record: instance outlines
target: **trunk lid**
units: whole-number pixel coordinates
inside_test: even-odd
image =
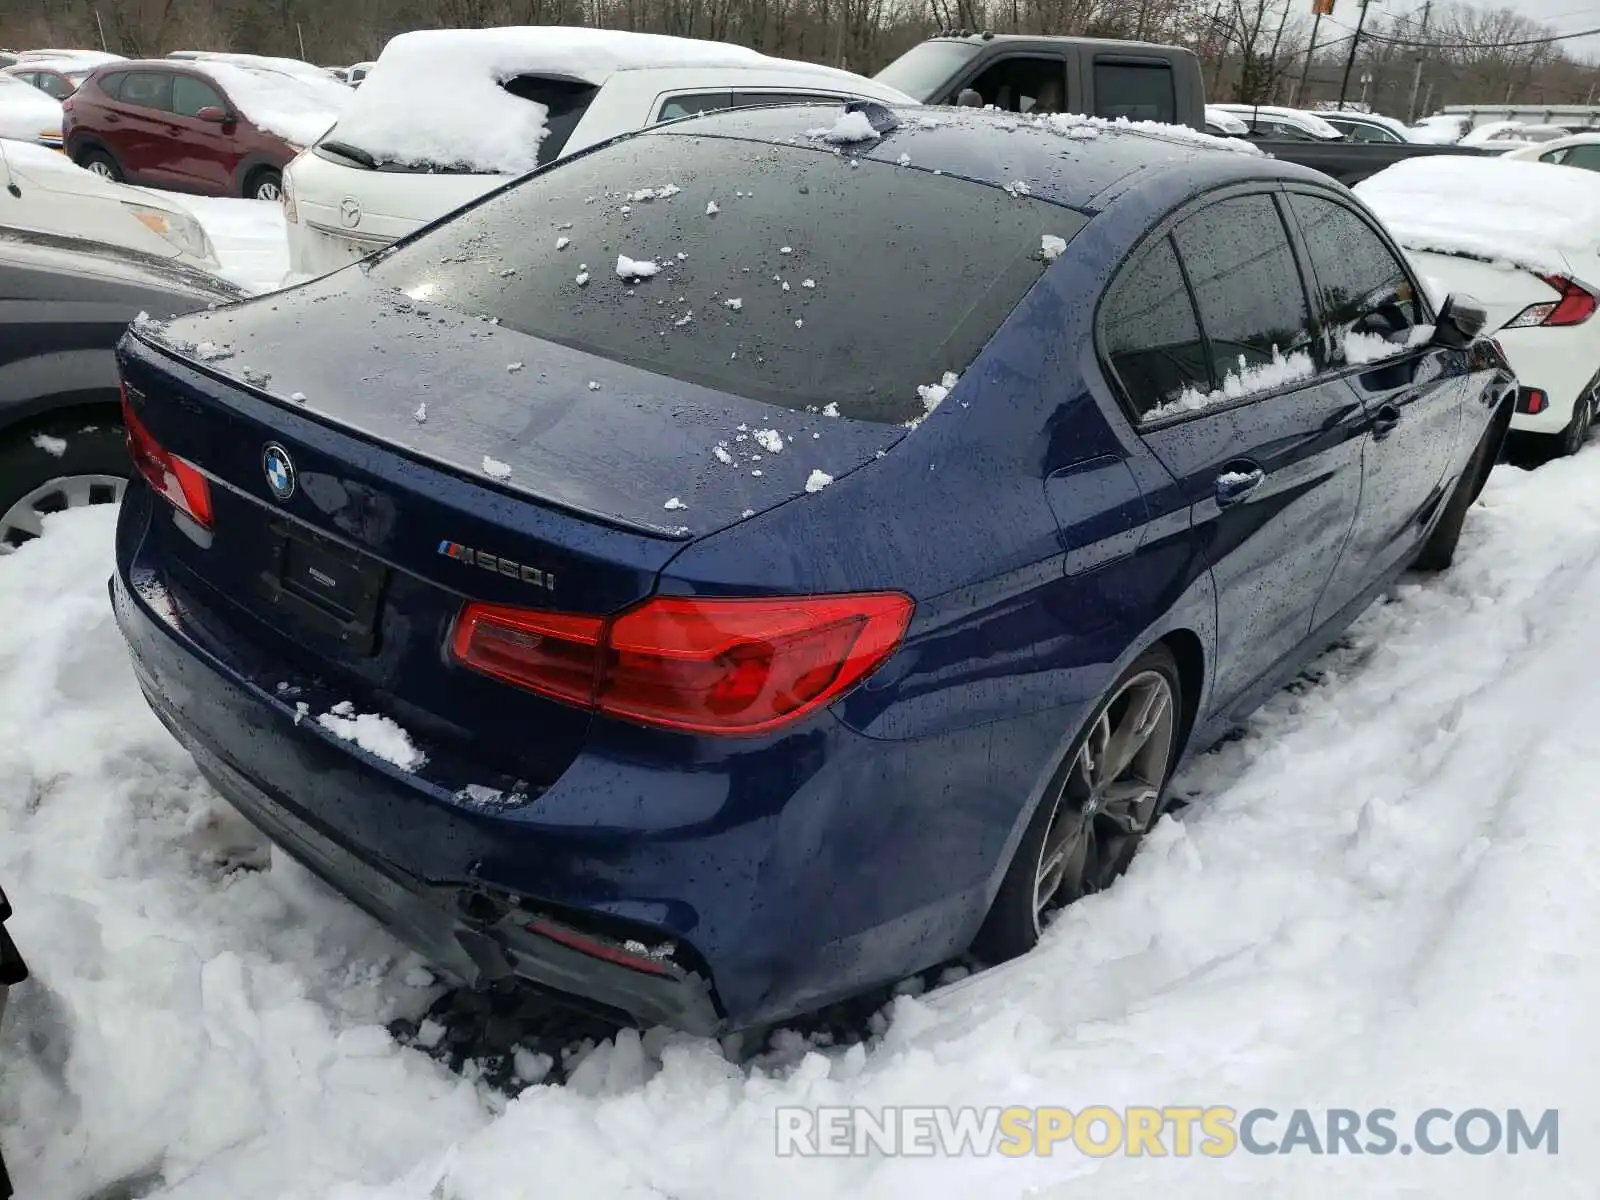
[[[1490,263],[1463,256],[1421,251],[1408,251],[1407,255],[1422,276],[1437,308],[1447,293],[1467,295],[1484,307],[1488,315],[1487,332],[1495,332],[1531,305],[1553,301],[1561,294],[1532,271],[1505,264]]]
[[[141,333],[196,369],[311,418],[498,490],[637,532],[672,538],[701,536],[803,494],[816,469],[836,478],[872,460],[906,434],[903,428],[785,409],[656,374],[521,333],[372,284],[358,267],[247,304],[141,329]]]

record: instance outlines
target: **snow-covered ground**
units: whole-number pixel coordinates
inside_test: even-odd
[[[433,994],[413,957],[279,855],[269,871],[220,869],[250,845],[140,700],[107,607],[111,514],[79,510],[0,565],[0,878],[18,905],[13,929],[37,976],[17,992],[0,1041],[0,1139],[26,1198],[79,1198],[117,1178],[143,1181],[123,1193],[200,1200],[328,1197],[332,1200],[679,1200],[1147,1196],[1155,1186],[1184,1197],[1592,1197],[1600,1168],[1600,1033],[1590,1015],[1600,988],[1600,688],[1593,623],[1600,582],[1600,449],[1529,472],[1500,468],[1469,519],[1457,568],[1441,578],[1407,582],[1318,665],[1320,680],[1274,698],[1243,738],[1198,761],[1179,783],[1195,804],[1159,827],[1118,886],[1066,912],[1032,956],[925,998],[896,1000],[886,1032],[865,1050],[806,1049],[741,1069],[692,1039],[626,1036],[593,1052],[566,1087],[536,1086],[509,1102],[389,1040],[383,1020],[420,1012]],[[789,1159],[774,1156],[775,1106],[833,1104],[1210,1105],[1325,1108],[1561,1109],[1559,1155],[1107,1157]]]
[[[289,252],[282,208],[278,203],[252,200],[200,197],[173,193],[170,198],[193,212],[214,244],[223,276],[232,282],[253,292],[272,290],[280,286],[289,269]]]

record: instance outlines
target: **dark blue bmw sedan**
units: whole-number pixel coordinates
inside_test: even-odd
[[[122,502],[113,602],[147,698],[221,794],[299,859],[463,981],[519,976],[628,1017],[708,1033],[759,1027],[972,951],[990,961],[1027,951],[1056,907],[1111,884],[1162,810],[1169,775],[1298,669],[1403,569],[1444,567],[1507,427],[1513,382],[1469,301],[1434,304],[1382,228],[1350,193],[1322,176],[1189,134],[986,112],[792,106],[735,112],[664,125],[532,174],[360,264],[279,294],[130,333],[120,348],[129,441],[142,477]]]

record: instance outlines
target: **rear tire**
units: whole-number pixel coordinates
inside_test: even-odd
[[[1591,395],[1585,395],[1575,407],[1572,418],[1557,440],[1557,453],[1562,456],[1569,456],[1578,453],[1588,441],[1593,426],[1595,401]]]
[[[98,148],[88,148],[80,152],[76,160],[77,165],[109,181],[120,183],[125,181],[124,173],[115,159],[109,152]]]
[[[0,557],[42,534],[44,516],[69,508],[118,502],[132,470],[117,417],[86,414],[75,418],[57,418],[0,436]]]
[[[245,198],[273,202],[282,202],[282,174],[274,169],[265,168],[255,171],[247,180],[244,192]]]
[[[1183,698],[1178,664],[1166,646],[1158,644],[1139,657],[1106,692],[1049,785],[1023,836],[972,949],[978,957],[990,962],[1006,961],[1026,953],[1037,944],[1049,912],[1109,886],[1129,865],[1143,836],[1167,808],[1166,788],[1180,749]]]
[[[1508,409],[1503,407],[1491,421],[1450,496],[1437,523],[1412,564],[1414,571],[1437,572],[1448,569],[1452,565],[1467,512],[1481,492],[1489,474],[1500,457],[1510,418]]]

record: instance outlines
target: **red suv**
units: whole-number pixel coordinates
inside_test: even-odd
[[[96,70],[63,105],[63,129],[67,154],[80,166],[112,180],[214,196],[236,196],[275,201],[281,199],[282,169],[303,148],[259,127],[230,96],[223,72],[212,73],[199,64],[159,60],[115,63]],[[280,75],[273,86],[292,89],[294,78]]]

